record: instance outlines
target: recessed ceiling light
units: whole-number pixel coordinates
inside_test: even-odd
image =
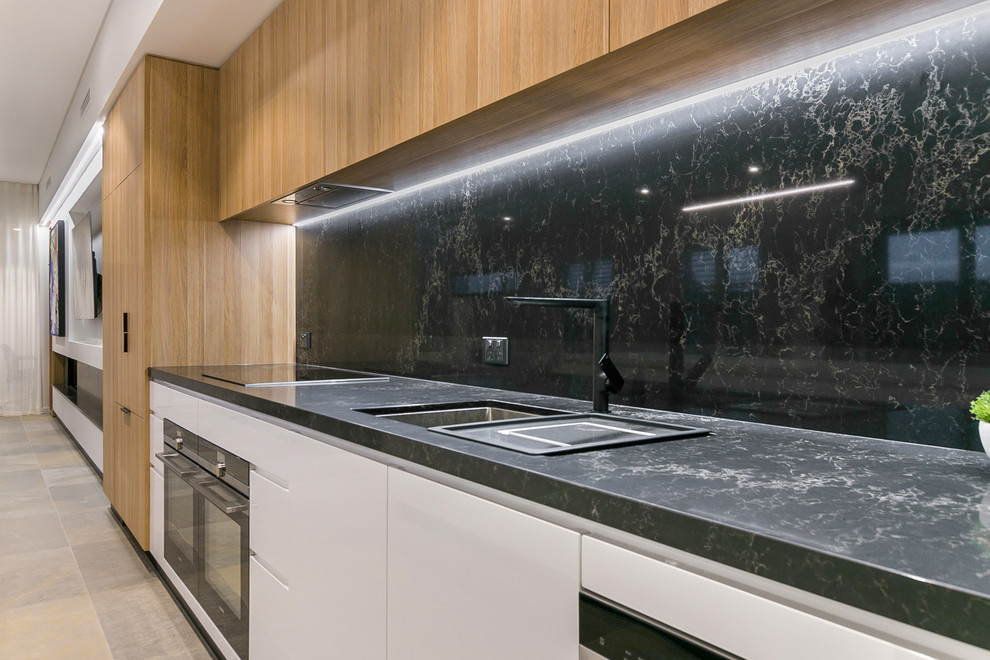
[[[13,231],[17,231],[17,232],[21,231],[21,228],[13,228]]]

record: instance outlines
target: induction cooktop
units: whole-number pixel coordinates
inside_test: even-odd
[[[242,365],[212,366],[203,370],[202,376],[208,378],[246,387],[260,387],[317,385],[366,382],[381,382],[388,381],[388,377],[372,373],[314,365],[296,364],[270,364],[266,365]]]

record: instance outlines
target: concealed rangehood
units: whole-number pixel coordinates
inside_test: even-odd
[[[288,195],[254,207],[235,215],[230,219],[248,220],[292,224],[326,215],[332,212],[393,191],[388,189],[337,183],[321,180],[298,189]]]

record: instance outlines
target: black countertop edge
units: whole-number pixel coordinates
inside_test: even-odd
[[[990,627],[981,624],[990,620],[990,596],[863,562],[741,528],[725,522],[709,520],[615,494],[425,442],[374,427],[374,418],[363,424],[316,413],[266,398],[264,394],[218,385],[155,368],[148,369],[151,378],[322,433],[586,519],[774,581],[960,641],[990,650]],[[532,395],[536,405],[546,396]]]

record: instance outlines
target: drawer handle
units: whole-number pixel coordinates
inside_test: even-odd
[[[123,406],[120,406],[120,411],[124,413],[125,414],[131,414],[132,411],[129,409]]]

